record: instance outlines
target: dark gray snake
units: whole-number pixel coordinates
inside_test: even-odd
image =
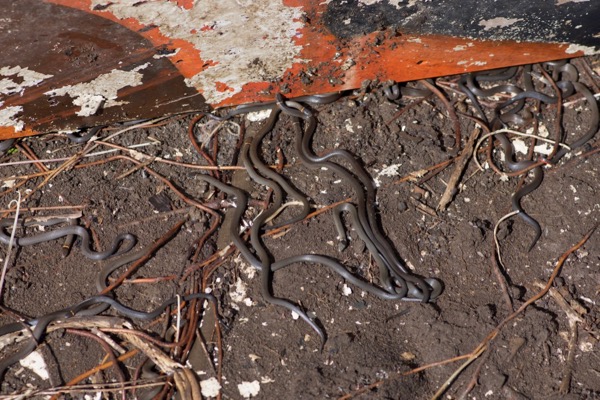
[[[96,315],[110,307],[127,318],[142,320],[150,320],[159,316],[167,307],[180,301],[187,301],[200,298],[213,302],[216,306],[216,300],[213,295],[202,293],[197,293],[191,295],[172,298],[164,302],[154,310],[149,312],[145,312],[132,309],[123,305],[111,297],[105,296],[97,296],[91,297],[77,304],[32,320],[8,324],[0,328],[0,336],[20,331],[25,328],[29,328],[32,335],[25,345],[20,350],[8,357],[3,358],[0,362],[0,381],[8,368],[31,353],[41,342],[49,324],[55,321],[62,320],[75,316],[90,315]]]

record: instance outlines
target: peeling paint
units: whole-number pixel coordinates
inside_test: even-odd
[[[23,106],[13,106],[0,109],[0,127],[14,127],[15,132],[19,132],[23,130],[25,126],[24,122],[19,120],[15,118],[18,114],[23,112]],[[2,107],[2,103],[0,101],[0,107]]]
[[[143,74],[138,72],[148,67],[148,62],[129,71],[120,70],[114,69],[108,73],[100,75],[92,81],[66,86],[46,92],[44,93],[50,97],[67,95],[73,98],[73,104],[82,108],[75,115],[82,116],[91,116],[96,114],[100,108],[106,108],[126,104],[128,103],[124,101],[116,101],[120,89],[142,85]]]
[[[576,3],[587,2],[591,0],[557,0],[556,5],[558,6],[563,5],[569,3]]]
[[[0,79],[0,94],[7,95],[11,95],[17,93],[23,94],[23,91],[28,87],[36,86],[45,80],[52,77],[52,75],[48,75],[34,71],[33,71],[26,67],[14,66],[12,67],[7,66],[0,68],[0,75],[6,78]],[[19,83],[12,79],[6,77],[16,76],[20,81]]]
[[[582,52],[586,55],[593,55],[597,53],[597,51],[595,47],[590,46],[586,46],[575,44],[570,44],[565,51],[566,54],[572,54],[580,52]]]
[[[510,26],[524,19],[512,18],[497,17],[492,19],[486,20],[481,20],[478,25],[483,26],[485,31],[497,28],[502,28]]]
[[[113,0],[107,10],[120,19],[132,18],[147,26],[155,26],[168,38],[184,40],[192,44],[200,53],[202,60],[198,59],[198,63],[207,65],[206,69],[186,79],[186,84],[201,91],[208,102],[216,104],[240,92],[244,83],[270,81],[277,80],[294,63],[303,61],[298,57],[302,47],[294,43],[303,25],[301,21],[302,12],[300,7],[286,7],[281,0],[275,1],[266,0],[243,2],[232,0],[209,0],[196,2],[191,8],[185,9],[170,1],[140,2],[136,0]],[[106,0],[92,0],[91,8],[105,4]],[[217,87],[216,82],[220,83],[221,90]]]
[[[401,4],[405,0],[358,0],[360,4],[367,5],[372,5],[378,3],[386,3],[394,6],[398,9],[401,9],[402,5]],[[414,0],[411,1],[414,3]]]

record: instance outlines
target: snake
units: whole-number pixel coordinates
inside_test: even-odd
[[[91,138],[95,136],[99,131],[103,129],[107,125],[100,125],[102,126],[97,126],[93,127],[87,131],[88,132],[82,134],[80,133],[67,133],[66,135],[69,140],[73,143],[79,144],[88,142]]]
[[[279,114],[282,110],[281,107],[275,106],[271,108],[271,113],[269,119],[251,141],[248,147],[248,152],[249,160],[243,163],[248,168],[254,165],[260,174],[267,178],[266,181],[258,177],[257,171],[252,178],[259,183],[271,187],[275,196],[282,196],[281,191],[282,189],[294,199],[302,204],[302,209],[299,214],[287,221],[272,225],[269,229],[273,229],[300,221],[306,217],[310,211],[310,205],[307,198],[286,181],[283,177],[274,171],[259,158],[258,151],[261,142],[264,138],[273,128],[278,118]],[[267,181],[273,182],[270,184],[264,183]],[[277,207],[281,206],[280,202]],[[288,107],[284,104],[283,107]]]
[[[119,234],[114,240],[111,246],[107,250],[100,252],[92,251],[90,241],[90,236],[88,232],[84,227],[76,225],[68,225],[53,230],[26,237],[14,238],[13,245],[19,247],[24,246],[28,246],[37,244],[62,238],[70,235],[79,236],[81,240],[81,252],[88,258],[92,260],[103,260],[107,258],[124,254],[133,248],[136,243],[136,239],[134,235],[128,233],[124,234]],[[0,221],[0,242],[8,245],[10,242],[10,236],[4,229],[13,225],[14,220],[10,218],[5,218]],[[38,225],[51,226],[62,223],[69,222],[69,218],[55,218],[42,222],[31,221],[19,224],[25,226]],[[129,242],[120,251],[119,248],[124,241]]]
[[[28,355],[33,352],[42,340],[47,327],[51,323],[58,320],[63,320],[75,316],[84,315],[85,311],[99,304],[111,307],[124,316],[131,319],[146,320],[150,320],[155,318],[162,314],[167,307],[180,301],[188,301],[201,298],[212,302],[216,305],[216,299],[213,295],[204,293],[196,293],[190,295],[170,298],[152,311],[146,312],[133,309],[125,306],[109,296],[93,296],[75,305],[50,313],[38,318],[23,322],[11,323],[0,328],[0,336],[20,331],[25,327],[29,328],[32,335],[27,344],[11,356],[0,361],[0,380],[2,378],[9,367]]]
[[[356,193],[358,218],[370,241],[374,243],[395,280],[399,281],[401,287],[405,286],[405,281],[412,282],[422,289],[420,299],[424,302],[429,302],[432,289],[425,281],[409,272],[396,255],[394,250],[388,241],[379,230],[374,206],[375,202],[375,191],[372,179],[352,154],[342,149],[335,149],[322,156],[317,156],[312,150],[310,145],[316,129],[316,118],[310,114],[304,117],[305,127],[302,141],[296,143],[296,148],[302,162],[310,169],[328,168],[348,181]],[[333,157],[341,157],[350,164],[359,179],[356,179],[352,173],[340,165],[328,160]],[[301,129],[299,119],[295,117],[293,125],[294,129]],[[392,282],[382,282],[387,288],[391,287]]]
[[[12,148],[14,144],[16,141],[16,139],[6,139],[8,140],[4,140],[0,141],[0,153],[3,153]]]
[[[510,79],[508,72],[506,75],[474,73],[463,75],[459,81],[459,86],[471,101],[478,114],[486,121],[488,120],[475,96],[488,97],[501,92],[514,93],[513,97],[497,106],[494,111],[494,118],[490,124],[492,132],[511,122],[521,126],[528,122],[516,113],[523,109],[525,99],[534,99],[547,104],[557,104],[557,98],[536,91],[531,78],[532,65],[523,66],[523,80],[524,90],[512,84],[501,84],[489,89],[481,89],[476,83],[480,81],[490,82]],[[565,80],[560,80],[555,83],[561,91],[562,98],[568,97],[575,91],[582,93],[589,103],[593,114],[593,118],[589,131],[571,144],[571,149],[582,145],[592,138],[598,129],[598,108],[592,94],[581,84],[577,82],[577,70],[565,61],[546,63],[541,66],[551,70],[553,79],[558,80],[560,75],[564,75]],[[518,216],[525,222],[534,229],[535,235],[529,249],[533,248],[541,236],[542,231],[539,223],[524,211],[521,205],[521,199],[539,187],[543,180],[543,168],[539,166],[532,169],[533,179],[514,193],[511,198],[512,211],[518,211]],[[536,162],[529,160],[515,161],[514,147],[508,138],[503,132],[495,135],[504,153],[506,164],[510,170],[514,172],[524,170]],[[555,163],[570,150],[566,148],[560,148],[548,163]],[[512,105],[509,110],[502,112]]]
[[[313,320],[302,310],[298,306],[287,300],[273,296],[271,287],[272,277],[271,259],[261,239],[262,229],[263,225],[278,211],[282,203],[282,190],[279,179],[275,180],[268,179],[262,176],[258,173],[250,159],[252,158],[251,153],[256,153],[257,144],[271,128],[276,119],[270,118],[270,120],[257,136],[252,139],[252,143],[245,142],[241,150],[241,160],[249,176],[258,183],[269,187],[273,189],[274,197],[270,207],[260,213],[253,221],[251,231],[251,243],[258,257],[246,258],[249,263],[260,271],[261,275],[261,292],[264,300],[270,303],[283,307],[300,316],[317,334],[320,338],[323,345],[325,342],[325,334],[318,324]],[[304,199],[306,203],[304,215],[293,219],[302,220],[308,213],[309,206],[308,201]],[[271,117],[277,116],[276,110],[271,110]],[[246,254],[251,251],[244,245]],[[232,232],[232,236],[236,236],[236,232]],[[265,175],[273,176],[271,173]]]

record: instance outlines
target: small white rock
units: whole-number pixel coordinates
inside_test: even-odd
[[[342,290],[342,294],[345,296],[350,296],[348,295],[352,294],[352,289],[345,284],[343,284]]]
[[[216,378],[213,377],[208,379],[200,381],[201,391],[202,396],[207,397],[217,397],[220,391],[221,386]]]
[[[250,398],[255,396],[259,394],[260,388],[260,383],[256,380],[255,380],[251,382],[246,382],[244,381],[240,384],[237,385],[240,395],[245,398]]]

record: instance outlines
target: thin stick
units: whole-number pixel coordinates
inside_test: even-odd
[[[86,379],[100,371],[104,370],[113,366],[113,360],[106,362],[87,371],[81,374],[74,378],[65,385],[63,389],[67,389]],[[117,361],[120,362],[124,361],[136,355],[139,351],[138,349],[134,349],[116,358]],[[57,400],[62,391],[60,390],[49,400]]]
[[[482,346],[477,352],[473,354],[457,369],[454,372],[443,384],[434,395],[431,400],[436,400],[440,398],[444,393],[460,374],[464,370],[487,349],[487,346]]]
[[[2,295],[5,279],[6,273],[12,250],[14,242],[20,210],[21,199],[21,195],[19,191],[17,191],[18,197],[15,201],[14,199],[9,203],[9,207],[11,207],[11,204],[16,203],[16,211],[13,223],[12,230],[7,251],[3,266],[2,271],[0,278],[0,299],[2,299]]]
[[[489,137],[502,133],[510,133],[518,136],[534,138],[538,140],[546,142],[555,145],[556,141],[538,136],[537,135],[529,134],[509,129],[500,129],[495,131],[488,133],[481,137],[475,146],[474,153],[476,155],[480,146],[481,146],[482,142]],[[476,156],[474,157],[475,161],[479,169],[483,171],[484,169],[480,163]],[[559,143],[558,145],[563,147],[570,151],[571,149],[569,146],[563,143]]]
[[[502,261],[499,241],[497,237],[498,229],[500,224],[505,220],[519,213],[519,209],[514,211],[510,212],[499,219],[495,226],[494,225],[493,236],[496,248],[496,250],[498,258],[498,262],[503,269],[506,270],[506,269]]]
[[[119,278],[101,292],[99,293],[103,295],[108,293],[118,286],[142,265],[151,258],[154,253],[161,247],[165,244],[178,232],[181,227],[185,222],[185,220],[181,220],[174,225],[174,226],[170,228],[168,232],[152,245],[144,255],[133,263]]]
[[[492,269],[501,288],[508,312],[514,312],[514,308],[513,304],[512,299],[508,290],[508,285],[504,275],[500,269],[500,266],[498,260],[499,248],[497,248],[497,243],[495,239],[494,241],[493,247],[494,255],[491,260],[492,265]]]
[[[38,207],[34,207],[20,208],[20,212],[26,212],[45,211],[58,210],[71,209],[78,210],[85,209],[88,205],[73,205],[71,206],[58,206]],[[1,209],[0,213],[10,213],[17,212],[15,209]]]
[[[445,210],[450,202],[451,202],[457,190],[456,188],[463,173],[473,153],[475,142],[480,133],[480,129],[476,126],[466,144],[460,156],[457,157],[455,164],[454,170],[448,181],[446,188],[441,198],[437,207],[437,210]]]
[[[459,368],[447,381],[450,385],[456,379],[462,370],[478,357],[488,346],[491,341],[499,334],[503,327],[520,314],[530,305],[546,295],[550,289],[555,279],[558,275],[562,267],[568,256],[580,248],[591,236],[596,229],[598,225],[596,225],[577,243],[560,256],[553,271],[544,288],[528,300],[516,311],[511,314],[498,324],[474,350],[469,355],[469,362]],[[449,386],[445,383],[431,400],[436,400],[441,396]]]
[[[324,207],[309,214],[301,221],[306,221],[327,211],[341,204],[346,203],[352,200],[352,198],[347,198],[337,202]],[[287,224],[277,228],[269,231],[263,234],[263,236],[271,236],[276,234],[290,227],[293,224]]]
[[[459,120],[455,110],[448,100],[440,90],[434,85],[430,83],[426,80],[420,80],[419,83],[423,84],[428,89],[436,95],[442,102],[446,108],[450,117],[454,123],[455,139],[456,142],[453,150],[454,154],[458,153],[458,152],[461,147],[461,129]]]
[[[397,180],[383,186],[386,187],[396,184],[402,183],[408,181],[417,181],[417,179],[422,177],[429,172],[433,171],[437,169],[442,169],[454,162],[455,158],[451,158],[442,162],[426,168],[416,171],[414,171]]]
[[[407,371],[403,373],[394,374],[399,377],[409,376],[437,366],[440,366],[455,362],[469,358],[471,354],[467,354],[436,362],[432,363]],[[386,380],[379,380],[354,392],[350,393],[338,398],[338,400],[348,400],[356,396],[366,392],[375,388],[382,385]]]

